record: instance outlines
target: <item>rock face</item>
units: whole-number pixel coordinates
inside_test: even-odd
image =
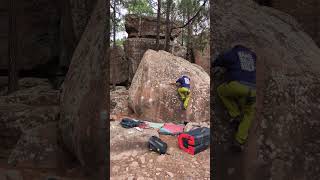
[[[204,68],[207,73],[209,74],[210,72],[210,52],[208,47],[206,48],[205,48],[203,52],[199,51],[200,50],[195,50],[194,53],[195,59],[195,63],[199,65],[203,68]]]
[[[129,75],[128,62],[125,56],[123,49],[120,47],[113,47],[111,48],[110,49],[110,84],[114,84],[125,83],[128,79]]]
[[[117,86],[116,89],[111,91],[110,94],[110,106],[111,104],[110,111],[110,116],[127,116],[133,112],[129,108],[128,102],[129,96],[128,90],[125,87],[121,86]]]
[[[0,118],[1,122],[0,127],[0,137],[1,143],[0,154],[6,158],[7,158],[20,148],[21,153],[23,149],[18,142],[21,142],[25,135],[37,128],[44,126],[50,123],[57,123],[59,112],[59,91],[53,90],[47,80],[31,78],[27,78],[19,80],[20,90],[17,91],[7,96],[0,96]],[[28,149],[31,151],[23,153],[26,159],[27,158],[38,151],[31,148]],[[16,162],[24,161],[24,159],[18,158],[13,161]],[[37,141],[32,143],[37,144]],[[31,153],[32,149],[35,151]],[[9,162],[13,162],[10,159]]]
[[[85,30],[86,28],[86,26],[90,18],[90,15],[93,9],[95,4],[96,4],[97,0],[68,0],[70,1],[71,11],[73,22],[73,27],[77,39],[80,40],[81,36]]]
[[[134,37],[143,37],[156,38],[157,34],[156,35],[157,29],[157,19],[156,17],[144,16],[140,16],[133,14],[129,14],[125,16],[125,28],[129,38]],[[166,24],[165,19],[161,19],[160,28],[160,37],[163,38],[165,37],[166,28]],[[180,33],[180,29],[174,29],[171,34],[171,38],[177,37]],[[179,26],[175,23],[171,23],[173,27]]]
[[[225,157],[217,160],[215,164],[224,163],[229,168],[235,168],[233,176],[222,175],[227,173],[217,169],[218,179],[233,179],[241,177],[248,180],[253,179],[319,179],[320,158],[315,152],[320,152],[320,144],[317,139],[320,135],[319,107],[320,98],[319,94],[320,70],[320,50],[313,41],[297,24],[293,18],[277,10],[265,7],[261,7],[251,1],[247,0],[240,2],[233,0],[227,3],[222,0],[217,0],[212,4],[213,9],[211,27],[215,27],[212,31],[212,47],[215,58],[219,53],[230,48],[232,43],[240,43],[253,49],[257,54],[257,113],[250,133],[246,151],[240,158],[233,158],[228,163],[224,154],[217,154],[213,156]],[[221,112],[217,111],[221,105],[218,101],[213,107],[214,130],[215,142],[225,142],[228,135],[226,130],[225,118]],[[217,149],[221,146],[217,144]]]
[[[17,2],[17,12],[24,12],[21,14],[17,13],[17,33],[19,57],[18,64],[20,70],[32,70],[40,65],[45,65],[54,61],[61,66],[68,66],[76,44],[80,40],[81,36],[84,31],[96,0],[69,0],[65,1],[59,0],[43,0],[40,2],[36,0],[24,0]],[[7,70],[9,27],[8,28],[9,21],[9,5],[7,1],[2,1],[0,4],[0,18],[1,22],[0,33],[0,70]]]
[[[129,82],[131,82],[134,75],[138,67],[145,52],[149,49],[157,50],[156,44],[156,40],[157,36],[156,32],[157,24],[157,19],[154,17],[145,16],[141,16],[130,14],[125,16],[125,23],[126,31],[128,34],[128,39],[124,42],[124,46],[125,54],[129,64]],[[169,46],[170,52],[176,55],[181,57],[185,57],[186,52],[185,48],[179,46],[171,41]],[[166,29],[165,20],[162,18],[160,26],[160,33],[159,50],[165,50],[165,35]],[[172,31],[170,38],[172,40],[178,36],[181,31],[178,27]],[[173,27],[177,27],[179,24],[171,22]]]
[[[173,54],[174,55],[185,59],[186,57],[187,52],[187,48],[183,46],[182,47],[179,43],[173,42],[172,41],[171,48],[171,54]]]
[[[76,49],[71,62],[68,73],[64,82],[60,99],[61,111],[61,118],[59,124],[62,135],[63,142],[67,149],[74,154],[83,166],[90,170],[97,172],[98,167],[105,156],[105,146],[106,138],[105,119],[100,118],[100,112],[105,109],[104,104],[106,96],[104,90],[106,87],[105,80],[106,72],[102,71],[107,67],[104,61],[105,53],[104,41],[105,37],[105,18],[106,7],[104,0],[98,0],[89,22]]]
[[[17,3],[17,12],[23,11],[23,16],[22,14],[17,16],[17,22],[19,49],[20,58],[18,62],[19,67],[25,69],[29,69],[33,68],[36,64],[44,64],[52,58],[54,54],[53,45],[56,39],[54,38],[59,38],[57,33],[59,30],[59,13],[55,1],[49,0],[45,0],[40,3],[35,0],[27,1],[29,0],[24,0]],[[0,4],[1,7],[0,12],[1,25],[0,36],[1,39],[0,44],[0,69],[7,69],[8,55],[8,40],[9,26],[8,28],[9,20],[8,9],[9,5],[7,1],[2,1]],[[38,53],[33,53],[36,51]]]
[[[297,19],[297,20],[302,26],[301,28],[311,36],[318,45],[319,47],[320,45],[320,36],[319,32],[320,28],[320,4],[318,0],[310,0],[306,1],[298,0],[279,0],[267,1],[268,3],[266,4],[266,0],[255,0],[260,3],[271,7],[287,13]]]
[[[124,45],[125,53],[129,63],[129,80],[131,81],[138,67],[145,52],[149,49],[156,49],[156,39],[150,38],[128,38],[124,43]],[[165,47],[165,42],[164,40],[160,40],[159,43],[160,49],[164,49]]]
[[[133,80],[132,79],[138,67],[145,52],[149,49],[157,50],[156,49],[156,39],[150,38],[129,38],[125,41],[124,46],[125,53],[129,66],[129,80]],[[186,48],[175,43],[171,43],[170,46],[170,52],[176,56],[183,58],[187,57],[186,56]],[[160,40],[159,43],[159,49],[165,49],[165,40]]]
[[[207,73],[200,67],[181,58],[164,51],[158,51],[148,50],[144,55],[137,71],[133,79],[129,92],[129,105],[140,118],[157,122],[181,122],[182,120],[198,122],[209,120],[209,85],[210,79]],[[191,79],[191,97],[188,109],[185,111],[181,109],[181,102],[177,93],[177,87],[169,84],[174,82],[183,75],[188,75]]]
[[[17,143],[14,149],[9,156],[8,163],[11,164],[23,163],[24,167],[29,166],[33,168],[55,168],[59,167],[60,161],[60,157],[63,157],[63,151],[59,146],[57,142],[58,138],[58,133],[57,128],[58,126],[57,121],[49,123],[30,129],[23,134]]]

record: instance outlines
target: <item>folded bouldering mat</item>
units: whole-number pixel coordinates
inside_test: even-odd
[[[160,134],[171,135],[177,135],[183,132],[185,126],[183,125],[178,125],[171,123],[165,123],[161,129],[159,131]]]
[[[151,128],[158,129],[162,128],[164,125],[164,123],[157,123],[149,122],[145,121],[146,125]]]

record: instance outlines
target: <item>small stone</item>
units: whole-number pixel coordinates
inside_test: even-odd
[[[161,174],[159,172],[155,174],[157,175],[157,176]]]
[[[140,160],[143,165],[145,162],[145,157],[143,156],[139,158],[141,159]]]
[[[137,151],[133,151],[131,155],[135,157],[136,155],[137,157],[138,152]]]
[[[174,177],[174,174],[170,172],[166,172],[171,178]]]
[[[118,172],[120,168],[119,166],[113,166],[112,171],[114,171],[114,173]]]
[[[132,167],[138,167],[139,166],[138,162],[134,161],[136,162],[133,162],[129,165]]]
[[[162,171],[162,168],[156,168],[157,171]]]
[[[164,155],[160,155],[159,157],[158,155],[157,162],[162,162],[165,158],[165,156]]]

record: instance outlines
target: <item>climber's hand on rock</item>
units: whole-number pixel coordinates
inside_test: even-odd
[[[170,85],[178,85],[178,83],[174,82],[175,83],[170,83]]]

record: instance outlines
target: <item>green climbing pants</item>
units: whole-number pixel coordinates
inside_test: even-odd
[[[189,89],[184,87],[180,87],[179,89],[178,87],[178,92],[183,102],[184,108],[185,109],[187,109],[188,104],[190,97],[190,91]]]
[[[241,117],[241,121],[239,125],[238,129],[235,135],[235,139],[241,144],[244,144],[246,141],[248,136],[248,132],[250,128],[253,119],[255,115],[255,102],[256,92],[257,91],[253,90],[250,91],[249,87],[240,83],[236,81],[230,81],[232,82],[221,84],[217,89],[217,91],[219,96],[227,110],[229,114],[232,118],[239,117],[237,116]]]

